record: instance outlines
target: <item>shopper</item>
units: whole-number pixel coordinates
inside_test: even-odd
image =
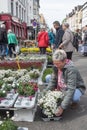
[[[74,35],[73,45],[76,49],[78,53],[78,49],[80,43],[81,45],[82,39],[80,33],[80,31],[81,30],[77,29],[75,34]]]
[[[51,31],[50,29],[48,33],[49,37],[49,44],[52,49],[54,48],[55,40],[55,35],[52,28],[51,27]]]
[[[54,21],[56,22],[53,22],[54,27],[56,30],[55,43],[55,49],[58,49],[59,45],[62,43],[62,39],[64,34],[64,32],[61,26],[60,25],[59,21]]]
[[[63,36],[62,42],[59,47],[59,49],[64,49],[67,55],[67,59],[72,59],[73,49],[74,51],[73,42],[73,34],[69,28],[69,24],[68,23],[64,23],[62,26],[64,31],[65,31],[64,35]]]
[[[10,28],[8,31],[8,36],[7,34],[8,39],[8,43],[9,51],[9,55],[12,59],[12,55],[13,53],[15,58],[16,55],[15,48],[18,43],[16,36],[12,31]]]
[[[38,46],[40,49],[40,54],[45,54],[46,52],[46,48],[47,48],[49,44],[49,40],[48,33],[46,31],[45,26],[42,26],[41,30],[38,34],[38,39],[37,37],[38,41]]]
[[[7,33],[5,28],[5,24],[1,24],[0,31],[0,52],[1,60],[3,60],[5,58],[6,54],[6,50],[8,42],[7,37]]]
[[[53,55],[54,68],[54,72],[51,77],[51,79],[46,90],[47,91],[49,90],[56,91],[54,90],[61,91],[64,93],[64,98],[59,107],[58,108],[58,112],[55,114],[58,116],[62,115],[64,110],[68,108],[67,107],[71,104],[71,106],[75,107],[77,106],[79,101],[80,101],[80,97],[85,93],[86,88],[84,84],[84,82],[79,72],[71,60],[67,60],[67,56],[64,50],[56,50],[54,54]]]

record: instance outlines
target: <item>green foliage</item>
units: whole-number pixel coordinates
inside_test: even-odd
[[[31,79],[37,79],[39,76],[40,75],[36,72],[30,74]]]
[[[52,62],[52,56],[50,54],[47,58],[49,64],[50,61],[52,64],[53,60]]]
[[[1,88],[4,82],[2,81],[4,80],[0,80],[0,88]]]
[[[34,90],[35,86],[32,86],[34,85],[27,83],[29,84],[26,84],[20,83],[18,87],[18,93],[23,96],[31,96],[35,94],[35,88]]]
[[[13,88],[7,84],[6,85],[4,89],[4,90],[8,92]]]
[[[6,97],[6,92],[2,90],[0,90],[0,98]]]
[[[11,121],[9,120],[5,121],[0,125],[0,130],[17,130],[18,127]]]
[[[47,68],[44,72],[42,77],[42,81],[45,82],[45,78],[48,74],[52,74],[53,72],[53,68]]]

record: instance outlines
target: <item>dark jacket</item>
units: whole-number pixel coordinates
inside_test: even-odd
[[[0,28],[0,44],[8,44],[7,34],[6,29]]]
[[[87,31],[85,31],[84,36],[83,43],[86,44],[87,44]]]
[[[63,69],[63,75],[65,83],[67,87],[68,88],[64,91],[63,89],[63,94],[64,92],[65,96],[61,104],[61,107],[64,109],[66,109],[71,102],[76,88],[78,88],[82,93],[83,95],[86,89],[85,84],[84,86],[84,82],[79,72],[76,67],[72,64],[69,65],[65,65],[65,67]],[[58,80],[58,70],[55,66],[54,69],[54,74],[53,72],[51,80],[47,88],[47,90],[52,90],[56,89]]]
[[[55,42],[55,46],[57,49],[62,42],[62,40],[64,33],[63,29],[61,27],[56,30]]]

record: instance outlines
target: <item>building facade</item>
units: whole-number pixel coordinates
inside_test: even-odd
[[[27,20],[26,9],[27,0],[3,0],[5,1],[1,0],[0,1],[0,21],[6,24],[6,29],[9,30],[7,29],[12,29],[12,31],[16,34],[19,39],[21,38],[22,39],[26,39],[27,37],[27,33],[26,29],[27,25],[26,24]]]
[[[43,14],[40,14],[40,26],[44,26],[43,25],[47,28],[47,26],[45,18]]]
[[[74,33],[77,29],[81,29],[82,27],[82,6],[78,6],[74,8],[71,13],[69,13],[66,17],[66,22],[68,22],[70,26],[70,28]]]
[[[20,38],[25,39],[30,36],[28,35],[31,33],[33,33],[34,36],[35,31],[35,27],[34,29],[33,22],[31,22],[35,20],[37,23],[37,27],[39,23],[39,0],[0,0],[0,23],[4,22],[6,24],[6,28],[9,29],[9,28],[13,30],[13,32],[17,34],[17,37],[22,37]],[[26,32],[25,33],[25,28],[26,28]],[[9,21],[8,19],[9,16]],[[23,33],[24,31],[24,34],[21,33]]]
[[[87,26],[87,2],[83,5],[82,10],[82,29],[86,24]]]

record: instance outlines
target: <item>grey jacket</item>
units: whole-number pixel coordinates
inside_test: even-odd
[[[61,107],[64,109],[66,109],[71,102],[73,97],[73,95],[75,91],[76,87],[77,88],[82,92],[83,95],[86,89],[85,84],[84,86],[84,82],[79,72],[75,66],[71,63],[70,65],[65,65],[65,67],[63,69],[63,77],[65,82],[67,86],[67,88],[64,92],[65,95],[63,100],[61,104]],[[58,70],[55,66],[54,69],[54,73],[52,75],[51,80],[47,88],[47,90],[52,90],[56,89],[58,80]]]
[[[70,29],[67,29],[64,34],[63,37],[62,42],[63,40],[62,44],[64,45],[63,48],[65,51],[66,52],[73,52],[74,48],[72,44],[73,42],[73,34]]]

